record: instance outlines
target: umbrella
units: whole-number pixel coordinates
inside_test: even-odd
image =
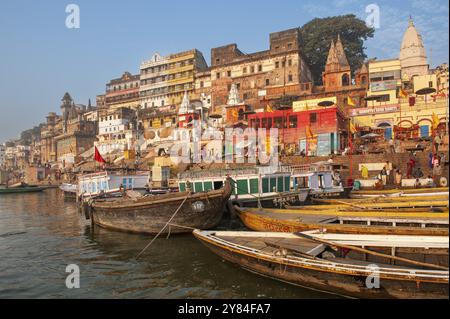
[[[433,93],[437,92],[436,91],[436,89],[432,88],[423,88],[415,92],[415,94],[420,95],[427,95]]]
[[[330,101],[321,101],[323,102],[319,102],[318,105],[318,106],[325,107],[331,106],[335,104],[334,102]]]
[[[222,115],[217,113],[212,113],[214,114],[209,115],[209,118],[218,119],[222,118]]]
[[[361,137],[362,138],[373,138],[381,136],[379,135],[374,133],[371,133],[367,134]]]

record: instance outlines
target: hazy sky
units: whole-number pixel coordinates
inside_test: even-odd
[[[276,0],[228,0],[224,1],[208,0],[146,0],[111,1],[101,0],[44,0],[40,1],[2,0],[0,7],[0,142],[17,137],[21,131],[44,121],[48,111],[59,111],[60,100],[67,90],[78,103],[87,104],[89,97],[95,104],[95,96],[104,92],[106,83],[112,78],[119,77],[126,70],[137,74],[141,60],[147,59],[156,51],[165,54],[195,48],[203,53],[209,63],[210,48],[236,42],[242,51],[251,52],[268,49],[268,33],[303,25],[313,18],[352,13],[365,20],[367,5],[374,3],[380,7],[380,28],[376,30],[375,37],[366,43],[368,57],[397,58],[402,37],[407,26],[409,14],[413,16],[416,26],[422,34],[432,66],[448,61],[449,51],[449,9],[447,0],[376,1],[340,0]],[[65,25],[66,16],[65,7],[71,3],[79,5],[81,14],[80,29],[68,29]]]

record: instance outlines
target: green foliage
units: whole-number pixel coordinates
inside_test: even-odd
[[[302,40],[302,48],[306,61],[310,67],[315,83],[322,84],[322,73],[324,70],[330,46],[332,40],[336,40],[339,34],[343,44],[347,58],[352,69],[352,72],[356,71],[367,57],[364,51],[364,41],[374,36],[374,29],[366,26],[365,22],[359,19],[353,14],[347,15],[313,19],[300,28]]]

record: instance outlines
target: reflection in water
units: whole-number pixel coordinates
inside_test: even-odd
[[[83,220],[77,211],[75,203],[64,201],[58,190],[47,190],[43,193],[0,196],[0,298],[262,298],[322,298],[331,296],[296,287],[258,276],[248,272],[217,257],[190,235],[176,236],[156,240],[140,259],[136,261],[135,257],[148,243],[153,237],[115,232],[91,226]],[[67,289],[65,285],[66,274],[65,269],[68,264],[77,264],[80,268],[80,289]]]

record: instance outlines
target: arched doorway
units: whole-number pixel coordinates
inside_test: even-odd
[[[348,74],[344,74],[341,79],[342,81],[342,86],[349,86],[350,82],[350,80]]]
[[[384,129],[384,136],[385,140],[391,140],[393,136],[393,129],[391,124],[387,122],[381,122],[383,123],[379,123],[377,127],[383,129]]]

